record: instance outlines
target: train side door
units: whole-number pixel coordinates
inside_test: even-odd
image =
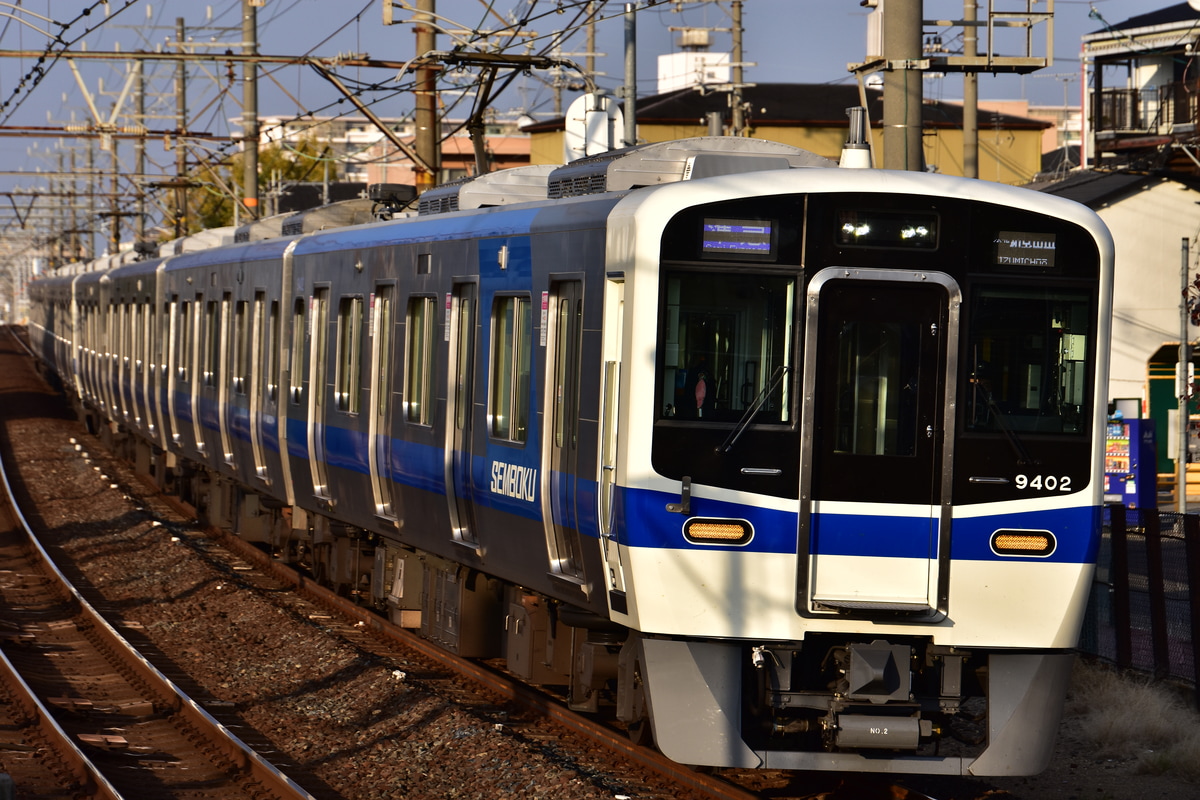
[[[601,390],[598,492],[597,507],[602,553],[606,574],[605,581],[609,596],[610,607],[615,613],[629,614],[619,537],[620,531],[616,518],[617,480],[625,478],[624,474],[618,475],[620,437],[621,395],[621,369],[623,354],[624,308],[624,275],[608,277],[605,286],[602,352],[603,369]]]
[[[176,408],[176,391],[183,363],[180,356],[182,336],[182,325],[180,313],[181,304],[177,295],[171,295],[166,311],[166,353],[163,359],[164,365],[163,381],[165,385],[164,411],[164,450],[167,442],[178,443],[180,439],[179,428],[179,420]]]
[[[809,286],[807,305],[801,474],[801,558],[808,557],[808,570],[802,570],[801,610],[872,615],[882,613],[930,614],[944,606],[938,579],[948,564],[950,469],[955,381],[946,379],[956,367],[959,290],[945,274],[880,270],[828,269],[816,274]]]
[[[472,465],[473,392],[477,341],[477,286],[472,283],[456,283],[447,298],[446,335],[449,347],[445,452],[446,491],[454,540],[470,546],[477,546],[478,542],[475,528],[472,503],[473,480]]]
[[[218,428],[221,447],[221,458],[227,466],[234,467],[230,417],[234,414],[234,398],[245,390],[241,359],[244,337],[246,312],[244,302],[234,303],[231,292],[223,292],[220,309],[219,355],[217,359],[217,373],[215,380]]]
[[[310,315],[311,324],[309,366],[308,422],[307,429],[309,465],[314,495],[319,498],[330,499],[325,454],[325,423],[327,384],[328,323],[330,296],[330,287],[316,287],[311,298]]]
[[[563,577],[583,579],[582,545],[577,508],[580,406],[580,368],[583,328],[583,292],[581,280],[553,281],[547,299],[547,343],[546,358],[547,384],[544,419],[549,421],[549,431],[544,431],[543,508],[552,572]]]
[[[253,301],[251,329],[248,393],[248,408],[252,450],[254,461],[254,474],[258,479],[268,480],[268,472],[265,458],[264,431],[266,415],[264,410],[265,384],[269,380],[272,348],[276,345],[268,335],[268,325],[266,291],[256,288]]]
[[[206,317],[213,316],[205,304],[203,295],[197,292],[192,308],[192,336],[190,344],[190,407],[192,418],[192,432],[196,450],[203,455],[206,451],[202,420],[202,411],[200,397],[201,387],[206,379],[204,373],[205,336],[212,326],[210,321],[206,325]]]
[[[392,343],[394,326],[393,311],[394,285],[380,285],[372,301],[371,342],[372,385],[369,400],[371,407],[369,422],[369,458],[376,515],[393,520],[396,516],[392,470],[391,422],[392,416]]]

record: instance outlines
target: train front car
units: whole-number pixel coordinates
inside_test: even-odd
[[[600,501],[604,544],[619,549],[621,569],[607,575],[613,618],[640,632],[633,650],[657,745],[678,762],[719,766],[1026,775],[1043,769],[1051,753],[1098,548],[1112,262],[1112,242],[1100,219],[1081,206],[1021,189],[939,176],[862,170],[804,169],[714,178],[630,194],[609,217]]]

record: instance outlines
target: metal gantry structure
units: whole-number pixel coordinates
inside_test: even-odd
[[[21,82],[27,94],[57,61],[67,60],[87,104],[86,122],[70,111],[67,119],[41,126],[8,124],[7,101],[0,108],[0,136],[29,136],[58,139],[58,148],[37,151],[57,162],[53,168],[22,174],[41,182],[35,188],[6,191],[8,218],[0,216],[0,256],[12,261],[29,252],[30,271],[99,255],[94,236],[105,227],[108,253],[132,244],[125,239],[176,238],[189,233],[190,191],[205,190],[231,197],[239,219],[253,220],[260,214],[258,146],[263,135],[257,106],[260,71],[289,65],[315,69],[349,104],[378,128],[381,137],[413,164],[418,192],[436,186],[441,172],[441,149],[447,126],[438,96],[447,75],[465,69],[475,70],[472,108],[459,126],[471,134],[476,154],[475,172],[487,171],[483,140],[485,116],[498,96],[516,76],[542,70],[553,79],[538,78],[555,91],[555,113],[561,113],[562,75],[579,74],[577,85],[595,89],[597,21],[624,19],[626,84],[618,91],[626,105],[624,145],[636,144],[636,11],[670,4],[674,10],[710,0],[560,1],[554,10],[575,9],[571,27],[543,36],[530,29],[534,19],[506,19],[485,3],[491,29],[464,27],[438,13],[436,0],[380,0],[383,25],[408,23],[415,38],[414,57],[407,61],[378,60],[362,56],[275,55],[259,53],[257,10],[266,0],[241,0],[240,26],[187,28],[183,18],[176,19],[165,44],[153,45],[148,36],[155,26],[131,26],[143,40],[135,51],[88,51],[63,38],[68,26],[43,17],[34,22],[17,19],[48,38],[44,50],[0,50],[0,58],[19,58],[36,64]],[[887,0],[888,14],[882,15],[882,0],[863,0],[880,30],[879,47],[853,68],[861,80],[874,72],[884,73],[884,167],[921,169],[921,71],[965,73],[964,162],[968,169],[975,163],[971,135],[974,131],[973,77],[979,72],[1029,72],[1051,63],[1053,0],[1022,0],[1025,10],[1003,11],[991,0],[976,15],[978,0],[965,0],[962,20],[924,20],[924,0]],[[350,67],[388,69],[414,101],[415,135],[407,141],[373,111],[366,90],[386,91],[382,83],[349,85],[337,72]],[[750,128],[741,93],[747,87],[743,49],[743,0],[730,0],[730,26],[707,28],[732,36],[731,83],[710,88],[730,94],[731,120],[726,135],[745,136]],[[202,114],[236,91],[240,69],[241,135],[203,130]],[[962,27],[962,53],[922,53],[921,38],[925,29]],[[101,81],[90,87],[76,66],[86,60],[124,65],[117,92],[106,91]],[[189,108],[189,70],[202,72],[217,85],[217,96],[198,112]],[[1010,29],[1025,34],[1025,52],[1016,56],[999,55],[996,34]],[[584,68],[562,55],[561,45],[575,31],[587,32]],[[147,151],[146,142],[161,139],[173,156],[173,164],[158,164]],[[221,178],[216,167],[241,148],[241,175]],[[1034,56],[1032,30],[1045,22],[1047,53]],[[0,2],[0,15],[17,18],[3,10],[26,11]],[[214,34],[209,41],[196,41],[195,32]],[[451,49],[439,49],[439,36],[451,41]],[[210,179],[207,185],[197,180],[199,169]],[[132,143],[133,165],[122,163],[127,156]]]

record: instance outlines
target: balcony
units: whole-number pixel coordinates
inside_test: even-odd
[[[1156,147],[1175,141],[1190,139],[1195,136],[1200,92],[1200,81],[1193,80],[1137,89],[1106,89],[1092,94],[1092,124],[1099,147],[1110,150]]]

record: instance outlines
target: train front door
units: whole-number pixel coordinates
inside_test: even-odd
[[[803,398],[800,534],[802,567],[798,607],[803,613],[930,614],[945,605],[944,589],[949,545],[950,449],[953,428],[954,376],[960,294],[954,281],[942,273],[836,268],[817,273],[808,287]]]

